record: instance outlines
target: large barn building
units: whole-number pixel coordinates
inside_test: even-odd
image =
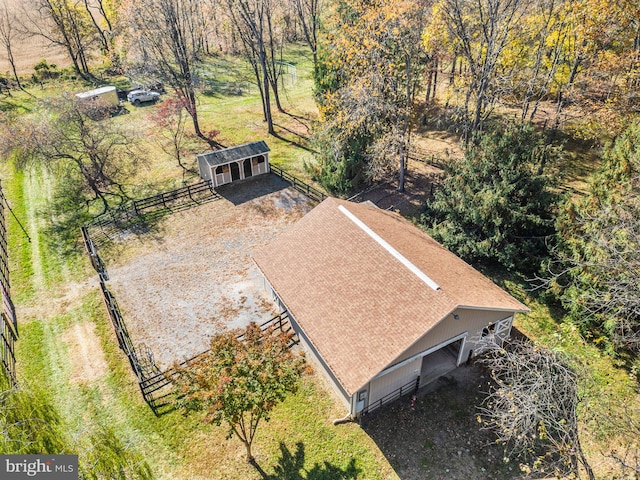
[[[288,311],[294,329],[310,354],[324,370],[352,417],[374,409],[403,387],[422,386],[455,368],[477,353],[483,338],[503,339],[509,336],[515,312],[526,312],[528,308],[398,214],[367,205],[330,198],[322,202],[292,227],[254,255],[254,259],[264,276],[266,285],[279,305]]]

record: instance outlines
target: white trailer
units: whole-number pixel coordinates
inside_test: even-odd
[[[80,101],[95,101],[99,99],[112,105],[118,108],[119,104],[119,100],[115,86],[105,86],[96,89],[76,94],[76,98]]]

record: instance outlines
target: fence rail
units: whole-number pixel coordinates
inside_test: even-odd
[[[284,180],[291,184],[293,188],[304,194],[308,197],[316,201],[321,202],[328,197],[328,195],[303,181],[286,171],[274,165],[270,165],[271,172],[280,177]]]
[[[203,193],[205,198],[212,196],[215,197],[217,194],[213,188],[210,181],[205,180],[201,182],[183,187],[167,192],[163,192],[153,196],[133,201],[133,209],[137,215],[144,215],[150,211],[154,211],[160,209],[170,209],[180,205],[180,201],[187,198],[191,201],[187,204],[196,203],[203,199]]]
[[[140,199],[132,200],[119,208],[111,210],[97,217],[87,225],[87,231],[91,230],[95,235],[98,231],[103,239],[108,240],[121,231],[139,223],[143,219],[151,219],[168,212],[178,210],[221,198],[208,179],[203,181],[176,189]],[[320,202],[327,198],[326,194],[277,166],[271,165],[271,172],[291,184],[293,188],[304,194],[313,200]],[[92,240],[99,244],[98,240]]]
[[[168,212],[182,209],[221,198],[207,179],[203,181],[140,199],[130,201],[118,209],[110,210],[94,219],[91,223],[87,225],[87,229],[96,232],[100,232],[104,238],[110,238],[120,231],[138,223],[143,219],[150,219],[164,214]]]
[[[6,377],[13,386],[17,386],[15,351],[15,344],[18,334],[18,327],[14,304],[10,296],[8,249],[7,232],[5,214],[5,210],[6,198],[0,184],[0,295],[2,299],[0,306],[0,355],[1,369],[4,373]]]
[[[87,227],[81,227],[81,230],[86,251],[90,258],[91,263],[94,269],[98,274],[102,282],[108,281],[108,274],[105,266],[103,262],[97,252],[97,250],[93,241],[90,237],[88,231]]]
[[[158,371],[155,375],[149,376],[140,382],[140,387],[145,398],[152,398],[154,411],[159,411],[169,406],[171,399],[171,394],[165,389],[172,384],[172,378],[179,372],[175,367],[171,367],[163,372]],[[286,334],[292,331],[292,327],[287,312],[283,311],[260,325],[261,331],[264,332],[270,328],[272,328]],[[183,367],[211,351],[206,350],[180,363],[177,367]],[[300,342],[295,333],[289,346],[290,347]],[[241,333],[237,338],[241,340],[245,337]],[[165,392],[161,395],[156,395],[156,392],[161,391]]]
[[[15,342],[17,338],[13,330],[9,326],[9,325],[3,318],[2,323],[2,329],[0,332],[0,349],[2,353],[1,357],[2,367],[7,378],[13,386],[17,386],[16,367],[16,361],[14,351]]]
[[[125,354],[136,376],[144,398],[156,414],[158,413],[155,407],[155,398],[147,394],[142,388],[141,384],[149,374],[150,369],[154,374],[158,371],[157,367],[153,368],[156,364],[148,365],[153,362],[153,358],[145,358],[145,355],[141,355],[140,349],[136,349],[127,329],[125,322],[115,298],[107,286],[108,275],[104,263],[101,259],[86,227],[81,228],[85,248],[91,260],[92,265],[98,274],[100,287],[104,303],[119,346]]]
[[[419,388],[420,376],[410,382],[409,382],[397,389],[382,397],[369,405],[359,413],[360,416],[364,416],[376,410],[381,407],[394,401],[410,393],[416,392]]]
[[[445,168],[446,163],[444,159],[419,147],[413,146],[409,152],[408,157],[409,159],[430,165],[441,169]]]

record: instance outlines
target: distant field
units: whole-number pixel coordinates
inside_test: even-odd
[[[58,47],[51,46],[48,41],[40,37],[30,38],[25,37],[17,40],[13,49],[13,53],[17,68],[18,74],[23,75],[32,73],[34,65],[44,57],[48,63],[56,64],[59,67],[68,66],[70,63],[65,54],[64,50]],[[12,13],[19,16],[22,7],[26,2],[11,0],[0,0],[0,6],[7,6]],[[0,73],[5,74],[11,71],[11,67],[8,61],[7,55],[4,49],[0,49]]]

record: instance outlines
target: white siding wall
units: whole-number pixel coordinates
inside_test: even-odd
[[[420,375],[422,358],[419,358],[389,373],[376,378],[369,383],[368,402],[366,404],[370,406],[388,394],[398,389],[408,383],[417,379]]]
[[[514,312],[504,312],[477,310],[460,308],[453,313],[459,316],[458,320],[454,319],[453,314],[449,315],[426,334],[412,346],[396,359],[392,364],[397,363],[414,355],[426,350],[447,340],[466,332],[467,334],[465,341],[464,349],[461,356],[461,361],[465,362],[468,358],[470,351],[477,349],[477,343],[481,336],[483,328],[491,324],[508,317],[513,317]]]
[[[210,180],[212,179],[211,174],[211,168],[206,161],[202,158],[198,158],[198,165],[200,177],[206,180]]]

